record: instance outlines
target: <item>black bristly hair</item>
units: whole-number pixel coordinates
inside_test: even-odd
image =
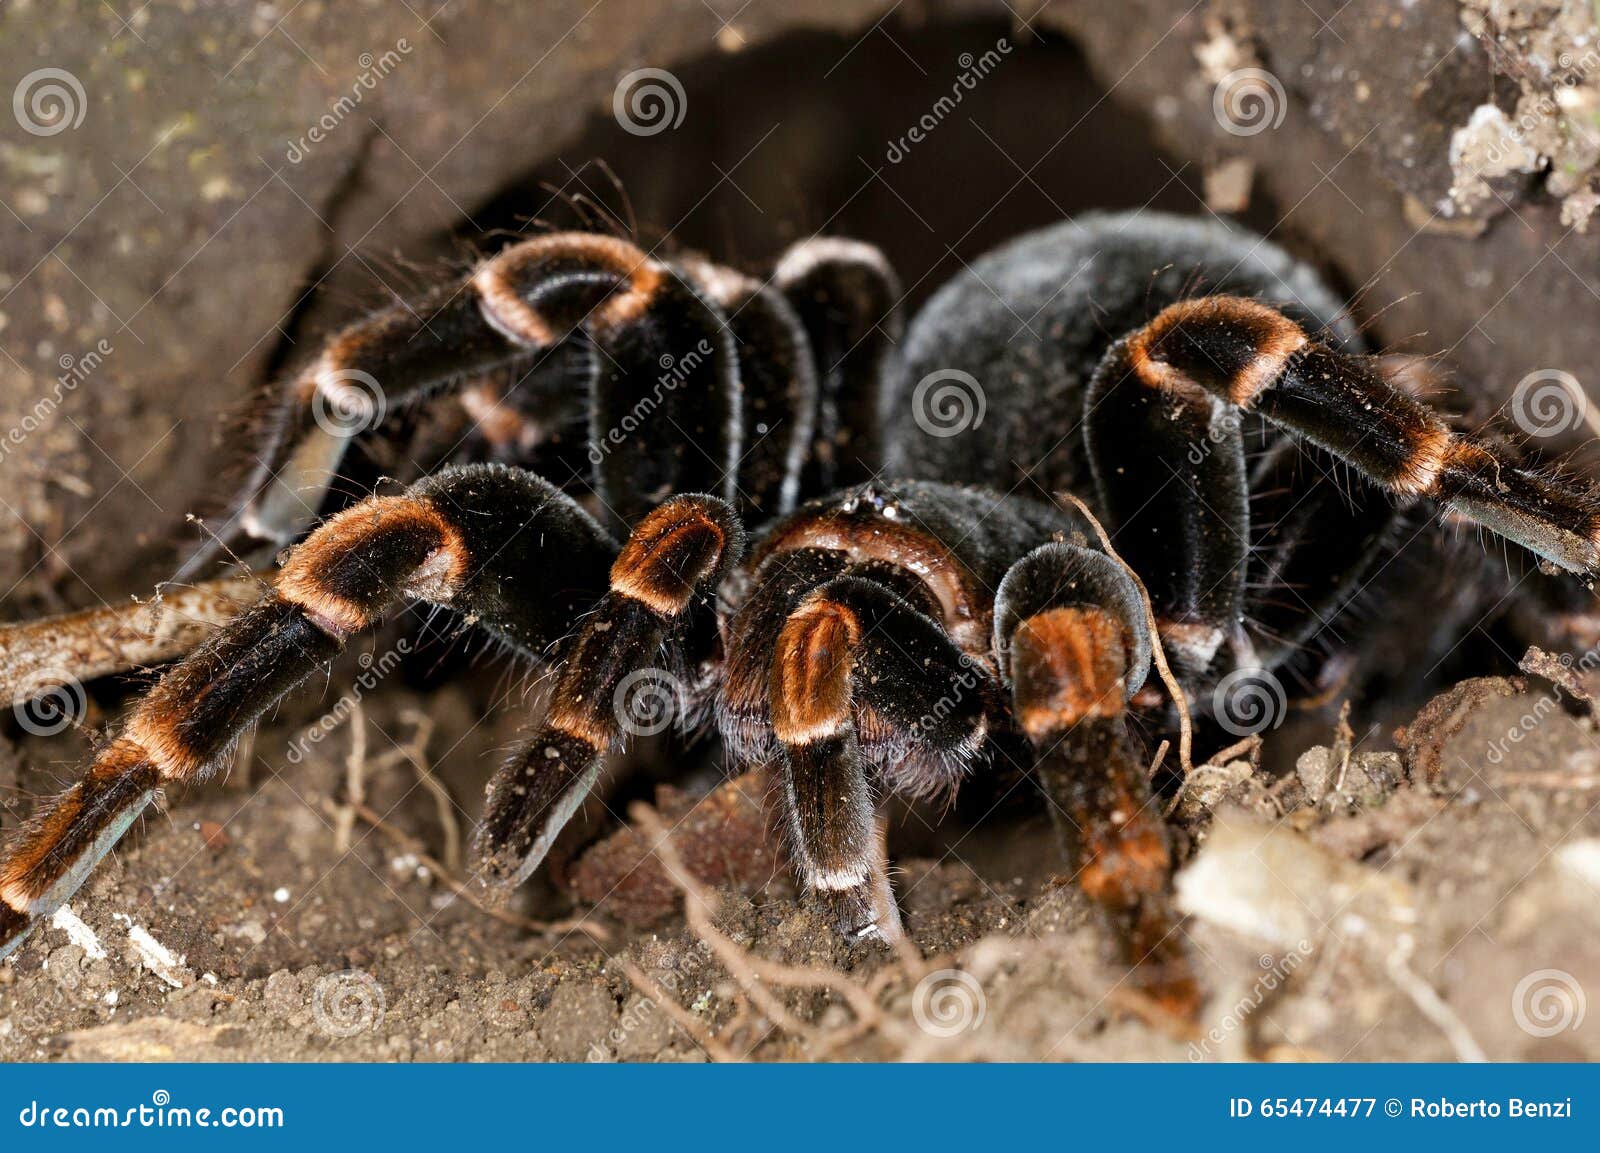
[[[1600,502],[1588,486],[1524,463],[1503,443],[1463,432],[1417,397],[1390,364],[1371,357],[1335,299],[1306,267],[1263,240],[1218,224],[1147,215],[1089,217],[1017,239],[942,287],[901,334],[898,285],[881,253],[860,243],[818,237],[794,246],[766,276],[747,276],[702,259],[665,260],[617,237],[565,232],[507,246],[460,283],[352,324],[287,384],[261,468],[202,567],[234,545],[253,555],[298,540],[337,481],[346,448],[368,430],[329,417],[362,412],[362,387],[388,402],[451,397],[479,426],[480,459],[337,512],[292,547],[267,596],[164,674],[68,791],[40,808],[0,855],[0,957],[67,898],[165,785],[203,779],[255,718],[399,604],[416,599],[453,610],[553,676],[550,708],[493,781],[477,842],[477,876],[505,888],[527,878],[632,730],[624,696],[642,679],[659,678],[685,730],[712,714],[733,763],[772,765],[782,825],[797,872],[851,937],[901,934],[880,831],[883,794],[949,798],[1003,741],[1024,751],[1027,773],[1051,808],[1081,887],[1119,929],[1139,987],[1174,1014],[1193,1015],[1201,993],[1179,945],[1169,888],[1174,852],[1154,802],[1134,721],[1160,728],[1170,716],[1147,674],[1158,643],[1198,712],[1228,678],[1286,667],[1393,558],[1400,521],[1431,507],[1488,530],[1587,580],[1600,568]],[[563,488],[529,470],[552,429],[586,446],[585,475]],[[1562,641],[1585,613],[1587,594],[1545,615],[1511,614]],[[1062,490],[1086,497],[1128,568],[1101,550],[1087,520],[1052,498]]]

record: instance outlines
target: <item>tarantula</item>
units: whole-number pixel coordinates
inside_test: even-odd
[[[381,379],[391,402],[451,385],[502,462],[456,466],[338,511],[291,549],[269,595],[165,673],[95,756],[85,776],[18,831],[0,860],[0,956],[68,897],[166,784],[205,778],[246,726],[400,602],[416,599],[451,609],[554,673],[548,713],[492,782],[476,846],[481,876],[508,887],[531,875],[627,733],[620,696],[636,677],[664,667],[690,700],[678,720],[687,733],[715,724],[735,764],[770,764],[794,869],[852,937],[901,933],[877,817],[879,794],[950,795],[997,744],[1015,743],[1065,834],[1081,888],[1116,921],[1146,987],[1179,1010],[1196,999],[1168,900],[1172,855],[1131,720],[1165,729],[1173,707],[1146,677],[1158,643],[1198,712],[1222,678],[1291,662],[1397,548],[1396,525],[1423,501],[1527,548],[1549,565],[1587,576],[1600,567],[1600,499],[1552,472],[1521,466],[1507,448],[1454,429],[1365,350],[1335,298],[1308,269],[1262,239],[1220,224],[1138,214],[1088,217],[1023,237],[981,259],[935,294],[903,334],[893,318],[900,291],[882,255],[861,243],[817,238],[792,247],[763,282],[696,259],[671,264],[608,235],[553,234],[508,246],[447,291],[368,317],[336,336],[290,387],[266,455],[225,535],[235,544],[286,545],[312,520],[357,431],[321,417],[371,402],[358,391]],[[542,431],[577,422],[591,469],[575,494],[510,461],[537,461]],[[1117,562],[1082,514],[1051,496],[1080,491],[1113,531]]]

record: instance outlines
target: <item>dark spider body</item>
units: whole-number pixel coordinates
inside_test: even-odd
[[[641,676],[664,675],[688,697],[678,719],[688,732],[713,718],[734,763],[771,765],[794,866],[851,935],[899,933],[878,812],[882,793],[950,796],[999,741],[1020,750],[1065,834],[1080,885],[1120,926],[1143,985],[1176,1012],[1191,1012],[1198,994],[1173,935],[1168,842],[1128,720],[1134,711],[1165,727],[1172,715],[1147,680],[1154,646],[1138,574],[1185,694],[1200,712],[1220,680],[1292,661],[1392,550],[1396,520],[1424,499],[1531,549],[1549,564],[1590,576],[1600,564],[1600,505],[1590,492],[1450,427],[1366,355],[1335,300],[1309,271],[1257,237],[1215,225],[1155,217],[1092,217],[1025,237],[984,258],[934,296],[901,339],[892,312],[900,290],[875,249],[824,239],[792,248],[765,284],[699,260],[671,267],[616,239],[569,233],[518,243],[482,265],[463,286],[350,327],[292,384],[262,465],[224,534],[233,546],[269,551],[301,535],[357,433],[318,418],[361,381],[382,377],[391,402],[452,385],[481,431],[471,455],[536,466],[559,430],[576,428],[591,470],[571,494],[511,463],[453,467],[338,512],[292,550],[270,595],[169,671],[99,752],[84,779],[33,817],[0,858],[0,956],[63,902],[165,784],[203,778],[261,713],[399,603],[416,598],[454,610],[553,672],[551,704],[537,731],[494,779],[478,841],[480,876],[509,885],[529,876],[627,734],[626,694]],[[1052,496],[1079,492],[1111,530],[1126,567],[1106,555],[1087,521]]]

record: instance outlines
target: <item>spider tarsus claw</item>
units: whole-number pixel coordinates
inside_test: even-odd
[[[542,863],[546,852],[520,854],[506,847],[496,848],[480,844],[473,854],[471,868],[472,883],[476,893],[485,903],[500,908],[509,901],[511,895]]]
[[[517,885],[510,882],[516,871],[516,862],[506,857],[487,852],[480,845],[474,852],[470,863],[469,882],[477,901],[488,907],[498,909],[506,906]]]
[[[604,762],[599,749],[583,738],[547,728],[503,767],[491,786],[487,809],[476,842],[477,873],[487,882],[507,891],[521,885],[543,862],[555,840],[593,788]]]
[[[884,940],[884,931],[879,918],[875,917],[863,889],[832,892],[825,894],[823,902],[835,930],[842,939],[852,945]]]
[[[818,891],[840,936],[849,944],[891,946],[904,937],[904,929],[887,873],[886,862],[877,847],[867,881],[857,886],[844,889]]]
[[[887,926],[873,921],[844,934],[847,941],[854,945],[878,946],[885,948],[892,947],[893,941],[903,936],[898,924]]]

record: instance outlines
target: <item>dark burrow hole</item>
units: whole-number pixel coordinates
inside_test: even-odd
[[[694,250],[754,273],[790,243],[818,232],[857,237],[881,246],[900,274],[912,309],[966,261],[1025,231],[1092,209],[1147,208],[1201,213],[1198,171],[1162,155],[1141,115],[1120,105],[1090,73],[1082,54],[1065,38],[1016,31],[1002,21],[885,27],[861,37],[797,32],[760,49],[715,54],[671,68],[682,89],[679,125],[647,135],[629,131],[610,110],[596,114],[580,137],[472,212],[458,233],[467,242],[505,243],[536,228],[590,224],[575,199],[599,205],[648,245],[663,241],[666,252]]]

